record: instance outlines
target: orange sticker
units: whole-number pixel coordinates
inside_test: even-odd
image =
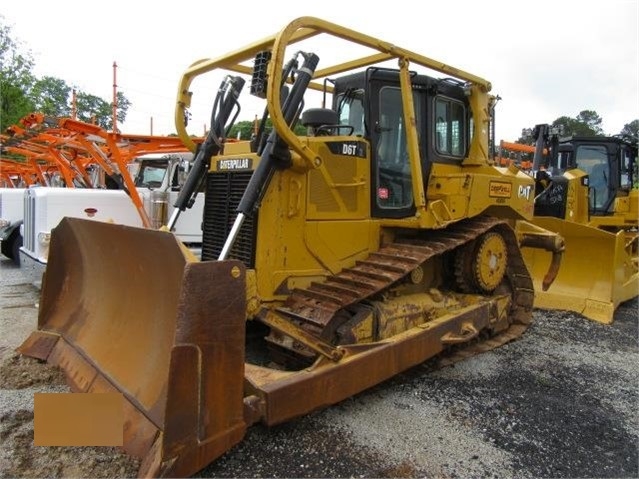
[[[490,181],[489,186],[489,197],[509,198],[511,197],[512,189],[512,183]]]

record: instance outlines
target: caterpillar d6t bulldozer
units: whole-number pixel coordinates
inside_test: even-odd
[[[534,224],[559,233],[565,240],[565,250],[561,268],[551,289],[544,291],[539,287],[545,271],[544,265],[548,260],[547,253],[537,250],[524,250],[523,255],[537,288],[535,308],[575,311],[590,319],[607,324],[613,321],[615,309],[623,302],[639,295],[639,225],[636,159],[637,155],[637,144],[617,137],[577,137],[561,139],[550,131],[549,125],[542,124],[535,127],[536,148],[533,168],[538,179],[536,195]]]
[[[555,253],[546,263],[551,282],[561,256],[560,237],[524,222],[533,216],[534,180],[517,168],[494,168],[488,152],[488,132],[493,101],[487,80],[386,42],[316,18],[302,17],[286,25],[279,33],[215,59],[197,61],[183,75],[178,90],[176,125],[181,139],[196,153],[188,179],[166,228],[155,230],[66,218],[53,230],[37,329],[21,346],[20,352],[64,367],[74,392],[120,392],[125,402],[124,449],[142,459],[140,476],[180,476],[193,474],[242,440],[247,427],[258,422],[272,426],[352,396],[454,346],[466,355],[494,348],[521,335],[531,321],[534,297],[533,282],[521,256],[521,247],[546,248]],[[185,119],[192,100],[191,81],[206,73],[222,75],[206,139],[197,149],[186,130]],[[203,247],[200,259],[189,255],[170,230],[204,184]],[[250,93],[264,103],[264,114],[250,141],[224,142],[240,110],[240,92],[250,78]],[[307,131],[300,136],[293,131],[300,123]]]

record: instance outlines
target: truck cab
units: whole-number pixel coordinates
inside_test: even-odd
[[[23,212],[22,205],[25,188],[15,188],[0,188],[0,251],[2,255],[12,260],[14,263],[19,264],[19,249],[22,244],[22,237],[20,233],[20,228],[23,218]]]
[[[22,263],[46,265],[48,256],[51,231],[63,217],[83,218],[132,226],[142,227],[142,221],[131,199],[124,190],[80,188],[57,188],[35,187],[24,190],[23,201],[24,223],[22,228],[23,244],[20,250],[20,258]],[[143,199],[146,212],[152,220],[152,228],[158,228],[165,224],[190,166],[191,153],[175,154],[150,154],[139,157],[132,163],[129,173],[135,175],[135,184],[138,192]],[[192,207],[183,213],[174,231],[177,237],[195,252],[199,252],[202,240],[201,221],[204,194],[197,196]]]

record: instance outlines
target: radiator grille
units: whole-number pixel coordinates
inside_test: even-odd
[[[35,196],[30,189],[26,189],[24,197],[24,208],[23,231],[24,235],[23,240],[23,245],[26,250],[31,251],[35,251],[36,242],[35,221]]]
[[[252,175],[252,171],[239,172],[209,173],[207,180],[204,209],[202,260],[216,260],[219,256],[237,215],[236,210],[248,183]],[[229,259],[235,259],[240,261],[248,268],[255,268],[255,246],[257,215],[246,218],[238,234],[234,245],[229,254]]]

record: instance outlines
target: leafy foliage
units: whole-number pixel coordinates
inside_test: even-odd
[[[10,37],[11,28],[0,22],[0,132],[5,129],[33,110],[33,104],[30,99],[25,93],[33,84],[35,80],[31,72],[34,63],[30,52],[21,53],[19,44]]]
[[[639,140],[639,119],[632,120],[632,122],[625,124],[621,132],[620,131],[621,136],[633,138],[635,142]]]
[[[233,139],[250,140],[256,129],[256,121],[237,121],[230,130],[228,137]],[[298,122],[293,130],[298,135],[302,135],[306,134],[306,128],[304,127]],[[272,122],[270,118],[267,118],[265,128],[266,133],[272,129]]]
[[[560,117],[553,122],[551,126],[563,128],[563,136],[605,136],[605,135],[601,127],[602,119],[595,111],[589,110],[582,110],[575,118],[571,118],[564,116]]]
[[[228,135],[229,138],[237,139],[246,140],[250,139],[253,133],[254,129],[254,121],[237,121],[232,127]]]
[[[35,81],[31,91],[31,98],[34,105],[34,110],[49,116],[59,117],[70,116],[70,108],[67,102],[70,95],[71,89],[63,80],[48,76]]]
[[[553,121],[551,126],[559,129],[561,137],[580,136],[592,137],[599,136],[612,136],[617,134],[637,139],[639,132],[639,120],[635,120],[625,125],[621,132],[608,134],[604,132],[601,126],[603,121],[597,112],[590,110],[583,110],[575,117],[562,116]],[[528,129],[524,129],[521,136],[516,142],[526,144],[535,144]]]
[[[0,131],[4,131],[8,127],[16,123],[22,118],[34,110],[33,104],[24,93],[24,90],[9,82],[0,77]]]
[[[72,94],[74,89],[61,79],[50,76],[36,78],[32,72],[34,61],[30,51],[22,52],[20,44],[11,37],[11,27],[3,23],[4,19],[0,14],[0,132],[16,123],[23,117],[32,112],[39,112],[48,116],[61,117],[71,117]],[[91,123],[95,123],[108,130],[113,129],[113,103],[86,92],[76,91],[76,119]],[[122,92],[117,92],[117,122],[124,122],[131,103]]]

